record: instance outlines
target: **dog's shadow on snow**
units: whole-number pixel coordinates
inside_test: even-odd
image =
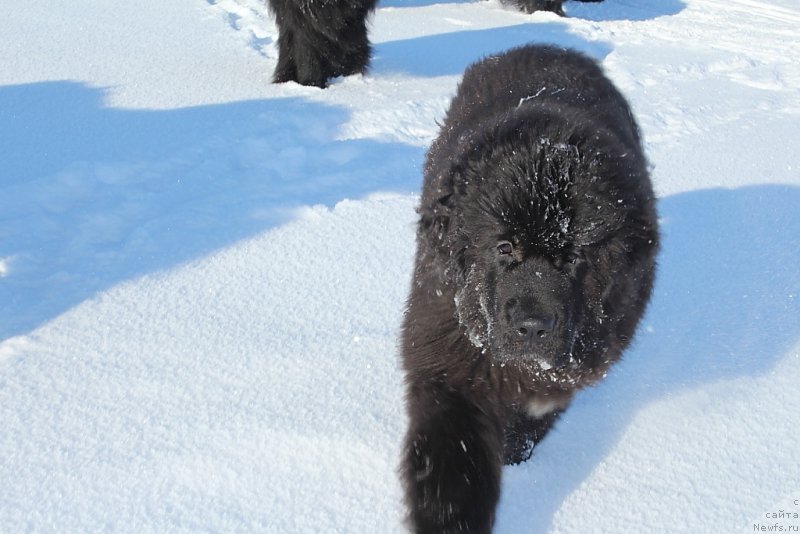
[[[407,192],[419,190],[422,148],[396,143],[334,139],[349,115],[342,109],[289,97],[164,110],[117,109],[106,105],[106,90],[68,81],[0,86],[0,232],[0,339],[24,334],[101,291],[129,279],[168,268],[202,256],[290,219],[298,206],[321,204],[331,206],[343,198],[359,198],[375,190]]]
[[[389,74],[397,72],[422,77],[430,77],[461,74],[467,66],[487,55],[501,52],[510,48],[532,43],[551,44],[572,48],[583,52],[601,62],[612,50],[611,45],[600,41],[590,42],[578,36],[569,33],[566,24],[559,22],[552,23],[525,23],[513,26],[476,30],[465,30],[386,42],[376,44],[372,70],[377,75]]]
[[[648,20],[664,16],[674,15],[685,9],[685,3],[681,0],[604,0],[600,2],[588,2],[568,1],[563,4],[567,16],[597,21],[624,20]],[[448,3],[461,3],[472,2],[477,0],[383,0],[379,3],[379,7],[406,8],[417,7]],[[506,10],[517,11],[515,7],[507,6]]]
[[[455,4],[474,0],[380,0],[378,5],[381,7],[404,8],[410,8],[434,5],[437,4],[444,4],[451,3]]]
[[[604,0],[600,2],[565,2],[564,7],[565,12],[568,17],[596,21],[612,21],[617,20],[640,21],[650,20],[665,16],[671,16],[679,13],[687,6],[683,0]]]
[[[561,504],[610,453],[638,411],[650,403],[701,385],[731,378],[765,375],[798,340],[800,329],[800,218],[800,187],[759,184],[731,190],[716,189],[683,193],[664,198],[659,205],[663,235],[657,282],[650,308],[631,348],[606,381],[595,388],[581,393],[556,427],[526,464],[506,469],[497,532],[547,533]]]

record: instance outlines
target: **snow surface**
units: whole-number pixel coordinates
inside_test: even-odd
[[[338,80],[328,90],[268,83],[276,58],[276,29],[261,0],[128,0],[124,2],[4,0],[0,31],[0,451],[0,532],[403,532],[401,496],[396,470],[405,421],[396,340],[412,265],[416,194],[421,184],[421,162],[464,67],[481,56],[533,40],[575,47],[597,58],[632,103],[644,133],[660,203],[664,237],[656,293],[633,348],[602,384],[582,394],[528,462],[505,470],[496,533],[753,532],[762,526],[800,527],[800,445],[800,160],[800,7],[795,0],[608,0],[599,4],[566,3],[567,19],[543,12],[528,16],[491,1],[384,0],[371,21],[375,55],[370,74]]]

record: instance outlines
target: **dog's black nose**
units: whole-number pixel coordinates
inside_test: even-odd
[[[546,338],[553,333],[556,322],[555,316],[547,314],[537,314],[535,315],[527,315],[517,319],[514,326],[518,335],[523,338],[527,342],[535,343]]]

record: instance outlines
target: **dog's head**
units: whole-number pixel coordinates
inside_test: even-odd
[[[580,137],[562,143],[518,133],[532,130],[519,129],[478,141],[453,168],[452,190],[440,199],[439,214],[447,218],[439,226],[445,229],[442,245],[449,257],[447,275],[456,291],[456,312],[471,341],[500,362],[519,361],[540,373],[570,377],[586,369],[594,371],[616,359],[632,335],[648,299],[652,283],[657,236],[654,202],[643,158],[628,157],[609,135],[606,141],[601,134],[587,142]]]

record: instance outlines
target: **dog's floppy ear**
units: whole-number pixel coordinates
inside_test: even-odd
[[[435,234],[443,237],[450,225],[450,220],[454,213],[455,204],[452,191],[447,193],[436,198],[430,202],[424,203],[419,207],[418,211],[421,217],[420,222],[422,230],[431,231]]]
[[[436,218],[451,216],[456,204],[454,182],[458,169],[454,166],[452,161],[446,161],[442,164],[436,161],[429,152],[425,167],[426,185],[423,191],[419,212],[424,218],[429,218],[431,223]],[[435,150],[431,148],[431,153]]]
[[[453,193],[449,192],[443,196],[439,197],[437,201],[441,207],[450,211],[454,208],[455,204],[453,197]]]
[[[435,182],[438,187],[424,192],[422,200],[418,210],[420,217],[418,229],[418,233],[425,236],[425,242],[431,244],[435,250],[442,252],[448,249],[452,240],[451,232],[453,231],[457,214],[457,195],[453,188],[453,178],[451,174],[446,173]],[[450,254],[444,253],[442,257],[446,257]]]

